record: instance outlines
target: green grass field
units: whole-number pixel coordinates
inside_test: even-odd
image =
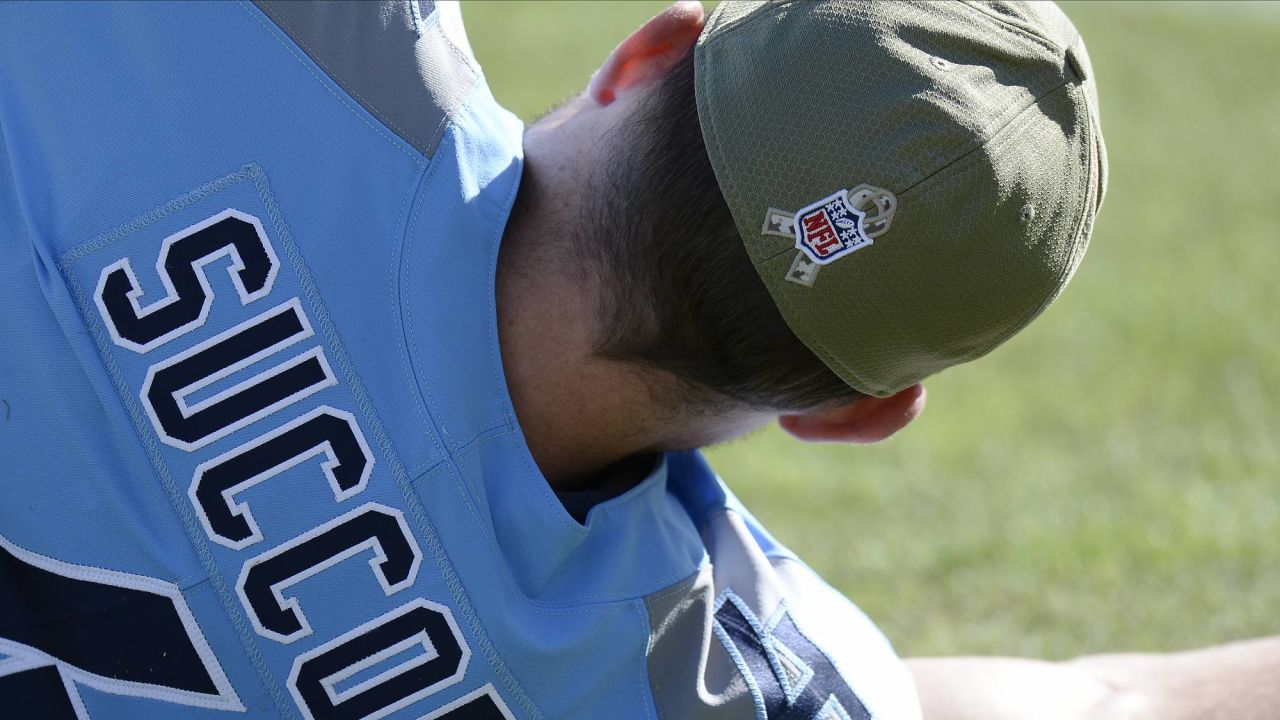
[[[1175,649],[1280,631],[1280,297],[1280,5],[1070,4],[1066,9],[1088,41],[1100,87],[1104,129],[1110,153],[1111,187],[1088,256],[1065,296],[1032,327],[984,360],[948,372],[929,383],[930,406],[918,424],[887,444],[861,448],[803,445],[772,429],[710,452],[712,462],[767,526],[878,621],[903,654],[1021,654],[1056,658],[1113,649]],[[663,5],[659,2],[591,3],[476,2],[463,5],[472,41],[498,98],[527,120],[582,86],[609,48]]]

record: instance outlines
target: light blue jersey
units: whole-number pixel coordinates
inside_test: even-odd
[[[568,513],[534,465],[512,411],[497,347],[494,293],[495,256],[521,175],[521,123],[494,102],[470,53],[455,6],[223,2],[214,4],[0,4],[0,521],[0,717],[124,719],[255,718],[479,720],[621,718],[677,720],[919,718],[911,679],[868,619],[760,528],[695,453],[669,454],[642,484],[591,509],[583,525]]]

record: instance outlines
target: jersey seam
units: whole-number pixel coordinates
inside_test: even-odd
[[[586,614],[596,609],[633,602],[639,597],[647,597],[647,595],[632,593],[611,595],[602,593],[578,596],[570,600],[555,602],[540,602],[528,599],[503,562],[500,574],[512,596],[526,609],[532,612],[549,615]],[[483,527],[488,528],[489,524],[474,509],[470,490],[462,469],[463,463],[456,461],[454,465],[459,475],[455,482],[464,493],[468,506],[472,507],[473,517]],[[682,570],[656,581],[660,592],[664,592],[700,571],[700,566],[692,572]],[[484,534],[491,553],[498,558],[505,558],[493,532],[486,530]],[[466,452],[467,457],[479,452],[479,444],[472,444]],[[492,440],[515,431],[509,431],[485,439]],[[576,528],[586,530],[575,523]]]
[[[429,438],[438,451],[446,455],[449,436],[448,431],[434,414],[429,389],[424,389],[424,383],[413,360],[413,345],[416,337],[411,304],[407,302],[407,277],[413,256],[418,244],[414,242],[413,233],[419,214],[426,202],[424,190],[439,166],[439,162],[433,162],[420,178],[414,190],[412,201],[412,210],[406,218],[406,224],[400,238],[401,252],[390,273],[396,292],[397,306],[401,314],[401,356],[403,364],[418,394],[415,411],[423,425],[429,429]]]
[[[398,135],[394,138],[372,123],[362,113],[357,111],[327,82],[321,77],[291,48],[263,20],[245,0],[240,0],[239,5],[264,28],[279,45],[293,56],[296,61],[350,112],[381,137],[420,166],[425,165],[426,157],[415,148],[411,151],[405,147],[406,143]],[[336,84],[326,70],[304,50],[308,60],[324,71],[326,77]],[[380,124],[386,124],[384,120],[373,115],[361,105],[364,113],[376,118]],[[339,85],[340,90],[354,97],[353,93]],[[290,41],[302,49],[302,44],[290,37]],[[273,16],[267,16],[273,22],[277,22]],[[258,11],[264,16],[265,11]]]
[[[502,241],[505,230],[505,225],[496,229],[494,236],[490,241],[491,255],[489,271],[486,275],[486,310],[485,317],[489,359],[489,374],[494,387],[499,389],[503,425],[509,429],[509,433],[518,436],[516,451],[528,477],[535,478],[538,482],[535,492],[548,512],[559,518],[561,527],[573,535],[583,535],[586,529],[569,516],[561,502],[554,495],[541,470],[534,461],[516,417],[501,365],[501,355],[498,331],[496,292],[496,276]],[[522,181],[515,182],[504,203],[509,213],[518,196]]]
[[[397,300],[403,315],[403,325],[402,332],[408,360],[419,396],[419,404],[426,412],[426,416],[440,438],[440,448],[448,455],[457,445],[439,410],[434,394],[425,380],[425,373],[419,373],[415,360],[418,356],[415,351],[417,340],[412,306],[407,300],[408,275],[421,244],[415,241],[414,231],[417,226],[419,216],[429,200],[423,190],[440,164],[434,161],[420,183],[413,211],[402,238],[403,249],[400,260]],[[478,86],[473,86],[467,93],[467,98],[459,106],[465,107]],[[488,428],[499,424],[491,422]],[[504,228],[498,227],[498,233]]]
[[[400,493],[405,502],[405,508],[416,524],[420,539],[424,541],[457,609],[466,622],[490,667],[526,712],[541,719],[541,714],[497,653],[485,627],[480,623],[477,612],[435,529],[408,477],[404,466],[387,431],[337,334],[331,318],[321,302],[312,277],[301,258],[272,198],[268,195],[264,200],[273,221],[279,224],[277,230],[304,293],[316,315],[316,321],[325,339],[331,347],[335,360],[347,381],[350,393],[363,414]],[[255,180],[265,185],[265,177],[259,172]]]
[[[642,624],[647,640],[642,678],[647,687],[647,701],[646,710],[650,712],[650,717],[658,717],[658,697],[663,695],[661,681],[653,674],[650,659],[653,650],[652,619],[650,612],[650,603],[662,601],[680,595],[688,595],[697,585],[698,579],[703,575],[706,559],[690,575],[655,593],[644,597],[641,601],[642,609]]]
[[[452,448],[455,453],[470,453],[475,445],[485,443],[515,433],[516,429],[508,422],[504,420],[499,420],[486,425],[478,431],[469,439]]]
[[[664,589],[660,590],[653,594],[645,596],[646,600],[660,601],[679,594],[686,591],[686,584],[691,588],[703,571],[703,566],[701,565],[690,574]]]
[[[465,100],[474,88],[483,79],[483,73],[477,64],[454,44],[445,30],[440,17],[441,9],[433,6],[433,10],[428,16],[435,16],[435,20],[432,26],[426,29],[438,29],[440,37],[444,42],[451,53],[476,75],[472,80],[472,86],[460,95],[459,103],[455,110],[465,105]],[[432,137],[431,146],[436,148],[453,121],[453,112],[448,112],[442,119]],[[424,32],[425,19],[421,17],[419,4],[413,0],[415,23],[420,33]]]
[[[306,43],[292,26],[276,13],[266,6],[257,6],[276,24],[281,27],[294,43],[298,45],[311,60],[330,78],[357,101],[360,105],[377,118],[382,123],[403,139],[407,135],[393,120],[373,111],[373,106],[360,92],[339,81],[337,73]]]
[[[405,468],[390,462],[394,476],[400,481],[409,511],[421,529],[426,530],[424,537],[441,573],[442,577],[488,664],[520,706],[532,717],[541,718],[542,714],[508,668],[489,637],[469,596],[418,496],[414,482],[403,475]],[[405,276],[408,272],[410,259],[417,244],[413,242],[413,230],[426,200],[423,190],[439,165],[438,153],[425,171],[416,188],[414,210],[405,228],[402,238],[401,270],[398,283],[397,302],[405,316],[401,324],[402,346],[417,390],[419,411],[424,409],[434,431],[432,439],[443,454],[442,462],[448,462],[455,471],[459,471],[459,462],[448,446],[447,430],[439,419],[430,393],[419,380],[411,353],[410,341],[414,338],[410,309],[405,301]],[[376,435],[382,435],[381,424],[370,422]],[[476,90],[473,86],[468,95]]]
[[[410,484],[415,487],[429,479],[433,476],[438,474],[448,466],[448,459],[442,457],[437,461],[425,466],[423,470],[412,475],[410,480]]]
[[[635,610],[640,619],[640,625],[645,644],[646,651],[639,661],[640,666],[639,677],[640,695],[643,701],[645,716],[651,720],[656,720],[657,716],[656,700],[649,672],[648,649],[652,630],[649,620],[647,605],[643,599],[636,599],[633,604]]]
[[[508,424],[494,429],[495,431],[483,438],[476,438],[476,441],[468,443],[459,453],[464,457],[474,456],[479,454],[481,447],[487,443],[496,441],[504,437],[518,435],[518,429]],[[465,483],[469,500],[474,492],[463,468],[463,464],[459,461],[459,481]],[[586,535],[586,528],[570,520],[569,531],[579,538]],[[519,589],[519,584],[511,580],[512,591],[524,599],[524,594]],[[521,453],[521,461],[530,472],[536,472],[536,468],[530,468],[525,453]],[[494,544],[493,551],[499,558],[504,556],[494,537]],[[561,504],[551,508],[552,512],[562,512],[567,516]],[[538,488],[537,493],[542,496],[542,491]]]
[[[71,267],[71,262],[92,252],[103,249],[123,237],[139,230],[157,220],[238,183],[252,181],[254,165],[244,165],[240,171],[199,187],[177,199],[153,209],[118,228],[63,253],[58,262],[58,268],[68,289],[72,294],[86,328],[93,339],[99,356],[126,413],[132,422],[135,436],[156,473],[170,504],[187,534],[187,539],[216,594],[228,619],[258,676],[264,690],[272,699],[282,716],[297,717],[276,681],[246,623],[238,602],[231,594],[207,544],[203,542],[204,534],[192,516],[192,511],[162,456],[144,418],[134,403],[132,394],[103,334],[101,325],[89,310],[90,306],[83,288]]]

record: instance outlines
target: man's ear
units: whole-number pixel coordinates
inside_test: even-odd
[[[787,432],[805,441],[817,442],[873,443],[887,438],[910,423],[922,412],[926,401],[924,386],[917,384],[884,398],[863,398],[847,405],[829,410],[779,416],[779,423]]]
[[[647,86],[662,78],[693,46],[701,32],[706,17],[701,3],[696,0],[683,0],[670,6],[648,21],[625,40],[613,51],[593,77],[588,87],[588,96],[601,106],[608,106],[623,92]]]

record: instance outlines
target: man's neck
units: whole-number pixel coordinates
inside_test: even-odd
[[[662,450],[706,446],[741,434],[768,421],[774,415],[754,410],[705,412],[696,408],[676,390],[674,378],[660,371],[599,356],[595,351],[599,332],[598,278],[578,252],[580,245],[574,233],[583,232],[581,199],[588,196],[594,165],[584,147],[604,141],[600,130],[573,113],[573,102],[530,127],[525,136],[525,164],[520,193],[504,235],[498,261],[496,292],[500,350],[510,396],[532,456],[551,485],[561,491],[600,485],[599,473],[609,468],[638,466],[618,464],[622,459]],[[609,238],[587,238],[589,243]]]
[[[589,321],[592,298],[580,281],[551,269],[512,268],[511,264],[524,253],[516,248],[509,260],[506,251],[500,254],[497,285],[499,342],[509,393],[531,454],[551,485],[558,489],[579,489],[591,483],[591,475],[627,456],[651,449],[642,419],[646,411],[649,393],[641,381],[615,363],[592,356],[594,327]]]
[[[652,396],[636,372],[620,364],[594,355],[596,306],[594,286],[574,252],[565,218],[577,215],[564,199],[578,195],[567,191],[578,180],[566,165],[547,162],[538,143],[527,143],[525,173],[515,211],[504,235],[498,262],[496,289],[500,349],[510,396],[532,456],[549,482],[556,489],[573,490],[597,484],[592,476],[623,458],[652,449],[645,416]],[[557,188],[554,201],[544,189]]]

